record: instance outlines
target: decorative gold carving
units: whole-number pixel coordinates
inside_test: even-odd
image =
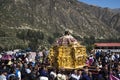
[[[75,47],[71,46],[55,46],[57,47],[52,47],[50,50],[49,59],[50,57],[50,62],[51,66],[56,66],[58,68],[66,68],[67,70],[67,68],[71,69],[75,68],[79,68],[85,65],[86,58],[87,56],[86,52],[86,48],[83,46],[79,46]]]

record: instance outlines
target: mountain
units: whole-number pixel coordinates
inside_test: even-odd
[[[111,10],[115,13],[120,13],[120,8],[116,8]]]
[[[114,13],[111,9],[98,7],[96,6],[90,5],[80,2],[76,0],[0,0],[0,17],[1,15],[0,22],[0,49],[4,49],[7,45],[7,49],[11,48],[20,48],[24,46],[28,46],[35,45],[38,47],[45,46],[53,43],[54,40],[63,34],[65,30],[69,30],[72,34],[72,35],[77,36],[77,38],[83,39],[84,37],[88,37],[93,36],[97,39],[101,39],[118,38],[120,37],[120,14],[118,13]]]

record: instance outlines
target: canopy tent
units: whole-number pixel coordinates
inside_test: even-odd
[[[3,56],[2,54],[1,60],[9,60],[13,59],[13,56],[11,55],[4,54]]]

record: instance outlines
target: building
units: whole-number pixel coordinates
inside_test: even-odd
[[[95,43],[94,46],[95,52],[99,51],[108,52],[115,52],[120,53],[120,43]]]

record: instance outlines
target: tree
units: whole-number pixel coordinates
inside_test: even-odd
[[[4,31],[0,30],[0,37],[5,37],[6,35]]]
[[[43,40],[44,38],[44,33],[39,31],[38,31],[36,35],[37,35],[38,39],[39,39]]]
[[[27,37],[28,31],[26,30],[23,30],[19,31],[16,35],[19,39],[23,39],[23,40],[27,39]]]
[[[52,37],[48,37],[48,42],[51,44],[53,44],[54,40],[54,38]]]
[[[53,33],[54,38],[60,37],[62,34],[58,32],[54,32],[56,33]]]

